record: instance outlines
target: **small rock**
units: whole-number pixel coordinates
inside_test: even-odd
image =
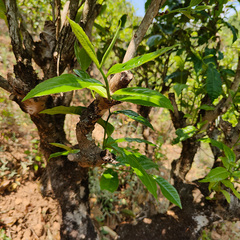
[[[59,231],[60,227],[60,223],[58,222],[54,222],[52,226],[52,229],[58,231]]]
[[[24,233],[23,238],[25,240],[31,240],[32,233],[30,229],[26,229]]]
[[[22,203],[22,199],[20,198],[16,198],[15,203],[15,205],[18,205]]]
[[[37,236],[40,237],[44,234],[43,233],[44,228],[43,224],[39,223],[34,226],[34,230]]]
[[[217,240],[221,239],[220,233],[219,235],[216,231],[212,231],[211,236],[211,237],[213,240]]]

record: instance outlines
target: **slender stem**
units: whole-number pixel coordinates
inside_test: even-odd
[[[106,76],[101,68],[99,68],[100,71],[104,79],[106,87],[108,100],[112,99],[111,98],[109,84]]]

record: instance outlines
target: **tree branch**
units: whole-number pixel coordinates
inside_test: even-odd
[[[114,105],[119,103],[115,101],[110,101],[99,96],[82,112],[78,125],[77,123],[76,134],[79,146],[80,151],[79,156],[75,155],[70,156],[70,160],[74,161],[78,161],[82,167],[87,161],[87,165],[91,166],[91,164],[96,166],[104,162],[103,157],[99,154],[101,154],[101,149],[96,146],[95,142],[92,138],[92,132],[97,121],[104,113]],[[166,1],[157,0],[153,0],[147,11],[145,16],[138,29],[134,35],[131,41],[124,59],[127,61],[131,59],[134,55],[147,30],[158,12],[160,7]],[[110,84],[111,82],[110,90],[113,92],[118,89],[127,87],[129,83],[133,77],[131,73],[126,71],[121,73],[117,74],[111,79]],[[85,12],[88,13],[89,7],[88,2],[92,4],[94,3],[94,0],[92,2],[88,0],[85,4]],[[83,22],[86,18],[83,13]]]
[[[156,16],[158,14],[159,10],[163,5],[166,1],[167,0],[152,0],[152,1],[146,12],[146,13],[135,34],[133,36],[129,45],[126,53],[124,57],[123,62],[129,61],[129,60],[133,58],[139,45],[144,37],[153,20]]]
[[[9,92],[10,94],[12,90],[12,88],[6,79],[0,75],[0,87],[5,90]]]
[[[158,14],[159,10],[163,5],[166,1],[167,0],[152,0],[151,4],[150,5],[147,10],[145,15],[137,30],[133,36],[127,50],[125,55],[123,61],[124,62],[128,61],[133,58],[139,45],[144,37],[147,31],[153,20],[156,16]],[[119,73],[114,75],[110,82],[110,88],[112,91],[116,91],[116,90],[121,88],[121,73]],[[117,86],[120,85],[119,87]]]
[[[13,49],[14,54],[17,61],[21,60],[21,58],[25,58],[24,55],[24,50],[22,45],[22,41],[20,35],[20,31],[18,21],[18,11],[17,7],[16,0],[7,0],[5,1],[6,9],[6,14],[8,22],[9,31],[10,39],[11,37],[11,42]]]
[[[199,132],[202,132],[203,130],[207,130],[210,123],[214,121],[217,117],[225,113],[231,105],[232,103],[232,96],[229,92],[227,99],[222,99],[215,108],[214,110],[210,111],[206,111],[206,112],[202,119],[202,122],[207,121],[207,123],[201,128]],[[235,77],[230,88],[233,92],[237,92],[238,89],[240,85],[240,54],[238,57],[238,63],[236,71]]]

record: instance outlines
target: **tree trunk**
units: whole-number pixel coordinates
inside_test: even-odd
[[[61,239],[98,239],[98,235],[96,230],[90,217],[89,201],[88,176],[88,168],[81,168],[76,162],[72,162],[67,159],[68,158],[63,156],[61,157],[51,158],[48,162],[44,173],[41,179],[42,185],[42,189],[41,189],[43,196],[51,196],[57,199],[61,208],[62,222],[60,231]],[[48,159],[51,154],[57,151],[63,151],[49,144],[53,142],[66,144],[67,141],[65,137],[65,133],[63,129],[65,115],[54,115],[40,114],[42,115],[31,116],[31,118],[37,127],[40,138],[40,148],[45,158]]]

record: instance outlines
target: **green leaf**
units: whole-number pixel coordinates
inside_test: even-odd
[[[134,153],[133,154],[137,157],[138,161],[145,170],[148,170],[154,168],[158,170],[159,168],[158,164],[157,164],[150,159],[144,155],[143,155],[138,152]]]
[[[81,45],[92,60],[96,65],[99,69],[100,67],[100,65],[98,60],[93,46],[90,41],[88,37],[85,33],[83,29],[81,28],[79,24],[75,23],[75,22],[68,18],[70,24],[72,28],[72,30],[77,38]]]
[[[84,48],[80,48],[79,44],[76,42],[75,41],[74,47],[75,55],[79,64],[80,65],[82,70],[87,70],[90,65],[92,61],[92,60],[86,52]]]
[[[79,149],[74,149],[70,151],[58,152],[54,153],[50,155],[48,160],[49,160],[54,157],[65,156],[71,153],[78,153],[79,151]]]
[[[182,90],[188,88],[188,85],[184,84],[182,84],[176,83],[173,87],[173,88],[177,95],[178,96],[181,94]]]
[[[199,109],[202,109],[208,111],[213,110],[216,108],[214,106],[210,106],[206,104],[204,104],[200,106]]]
[[[154,163],[152,160],[138,152],[133,152],[130,154],[134,155],[140,165],[146,170],[148,170],[154,168],[158,170],[159,167],[158,164]],[[128,162],[126,157],[117,157],[118,161],[122,164],[127,164]],[[121,151],[124,153],[124,150]],[[124,155],[123,153],[122,155]]]
[[[123,15],[120,20],[119,23],[119,25],[113,39],[105,53],[101,61],[100,67],[102,67],[110,53],[113,47],[114,46],[119,35],[120,30],[122,27],[122,22],[121,20],[124,15]]]
[[[228,146],[224,145],[223,148],[223,152],[224,150],[225,155],[227,158],[229,162],[234,163],[236,160],[236,156],[232,149],[231,150]]]
[[[101,178],[100,180],[100,184],[101,190],[107,190],[113,193],[115,191],[116,191],[119,185],[118,174],[114,170],[109,168],[103,173]]]
[[[169,109],[173,111],[173,108],[171,103],[170,100],[160,93],[154,90],[138,87],[130,87],[128,88],[124,88],[116,91],[112,96],[112,98],[118,101],[122,101],[129,102],[141,105],[148,106],[161,107]]]
[[[187,81],[189,75],[189,71],[188,70],[180,71],[178,70],[174,72],[164,78],[164,82],[168,82],[169,79],[172,79],[172,82],[176,83],[185,84]]]
[[[237,40],[238,36],[238,29],[229,23],[224,21],[224,24],[231,30],[233,35],[233,39],[232,43],[233,43]]]
[[[190,5],[188,6],[193,7],[201,3],[203,1],[201,0],[191,0]]]
[[[178,137],[173,140],[173,144],[176,144],[180,142],[184,141],[189,138],[193,136],[196,133],[197,129],[193,126],[188,126],[184,128],[180,128],[176,130],[176,133]]]
[[[77,106],[79,107],[73,106],[68,107],[64,106],[57,106],[59,107],[55,107],[50,109],[46,109],[40,112],[42,115],[43,113],[46,114],[54,115],[57,114],[73,114],[80,115],[82,111],[85,107]]]
[[[96,122],[99,124],[104,128],[108,136],[112,136],[111,135],[113,132],[115,128],[114,127],[112,124],[106,121],[101,118]]]
[[[223,143],[210,138],[204,138],[197,140],[203,142],[207,143],[211,143],[211,145],[217,147],[221,150],[223,150],[224,146],[224,144]]]
[[[126,150],[124,150],[125,155],[124,158],[125,158],[127,162],[131,167],[142,182],[146,187],[151,194],[157,199],[157,188],[156,183],[152,176],[148,174],[138,160],[138,159],[135,155],[130,152]]]
[[[212,101],[218,97],[222,92],[222,83],[220,74],[213,64],[211,62],[208,66],[207,71],[207,76],[206,89],[209,96]]]
[[[135,215],[133,211],[128,209],[123,209],[119,211],[122,211],[120,212],[124,214],[135,218]]]
[[[210,182],[208,188],[209,192],[212,190],[217,190],[219,186],[219,182]]]
[[[227,157],[220,157],[221,161],[222,161],[223,165],[226,169],[229,169],[230,168],[229,159],[228,161]]]
[[[239,199],[240,199],[240,194],[234,187],[233,183],[228,180],[222,180],[221,182],[227,187],[231,189],[236,197]]]
[[[229,177],[230,175],[231,174],[227,171],[228,170],[222,167],[217,167],[213,169],[212,169],[206,177],[202,180],[199,181],[202,182],[215,182],[223,180]]]
[[[180,56],[176,56],[174,57],[174,61],[175,61],[177,66],[180,70],[181,71],[185,70],[184,69],[184,66],[185,64],[183,60]]]
[[[240,171],[235,171],[232,173],[234,177],[240,178]]]
[[[71,151],[72,150],[71,147],[69,147],[63,144],[59,143],[50,143],[51,145],[64,149],[68,151]]]
[[[191,11],[189,10],[181,9],[180,8],[178,12],[182,13],[183,14],[188,18],[190,19],[194,19],[193,15],[192,17],[191,15]]]
[[[229,204],[230,204],[231,200],[230,194],[225,190],[219,190],[222,192],[226,199]]]
[[[118,64],[116,64],[110,68],[107,74],[108,77],[110,74],[114,74],[120,72],[132,69],[140,66],[145,63],[150,61],[172,49],[176,47],[178,45],[174,45],[174,46],[163,48],[151,53],[146,54],[141,56],[136,57],[124,63]]]
[[[148,120],[137,113],[131,110],[121,110],[113,112],[113,114],[119,114],[119,113],[123,114],[136,121],[143,124],[148,127],[149,127],[154,130],[152,125]]]
[[[157,183],[160,187],[162,193],[168,200],[182,209],[181,201],[179,195],[177,191],[168,181],[163,178],[159,176],[154,176],[154,180],[155,179]]]
[[[150,48],[154,46],[158,46],[162,39],[162,35],[156,34],[157,35],[150,36],[149,39],[148,39],[146,44],[150,47]]]
[[[6,8],[4,3],[3,0],[0,0],[0,12],[6,13],[4,12],[6,12]]]
[[[201,5],[200,6],[196,6],[194,9],[194,11],[202,11],[207,9],[211,9],[213,7],[209,6]]]
[[[82,111],[85,107],[77,106],[79,107],[73,106],[67,107],[63,106],[59,106],[51,109],[46,109],[39,113],[41,113],[53,115],[58,114],[72,114],[81,115]],[[107,122],[101,118],[96,122],[100,125],[105,129],[109,137],[113,133],[114,129],[114,126],[108,122]]]
[[[89,77],[81,78],[76,76],[72,74],[63,74],[63,75],[49,79],[39,84],[33,89],[28,93],[22,101],[24,101],[30,98],[42,96],[52,94],[63,92],[69,92],[67,91],[77,90],[81,89],[86,88],[96,91],[99,95],[106,98],[107,96],[106,90],[101,82],[95,79],[93,79]]]
[[[116,139],[113,141],[117,143],[124,142],[126,141],[132,143],[130,142],[145,143],[152,146],[156,146],[156,145],[144,139],[136,138],[130,138],[126,137],[124,138]]]
[[[6,12],[6,8],[4,3],[3,0],[0,0],[0,19],[4,19],[5,23],[7,24]]]

